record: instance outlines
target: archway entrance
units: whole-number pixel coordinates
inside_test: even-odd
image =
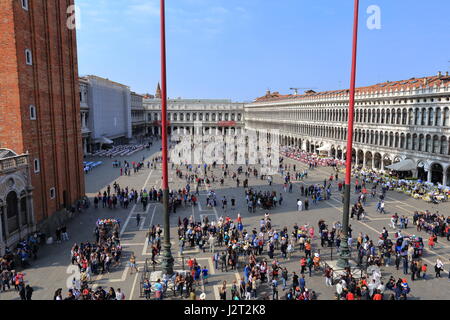
[[[431,182],[435,184],[444,182],[443,181],[443,168],[440,164],[436,163],[433,163],[430,169],[431,171]]]
[[[419,161],[417,167],[417,176],[419,180],[426,181],[427,179],[427,174],[424,168],[424,163],[421,161]]]
[[[374,165],[375,169],[381,169],[381,154],[379,153],[375,153],[374,156]]]
[[[363,166],[364,158],[364,152],[361,150],[359,150],[358,153],[358,158],[357,156],[358,161],[357,165],[358,167],[361,166],[361,167]]]
[[[371,152],[369,150],[365,155],[365,159],[366,167],[371,169],[372,167],[372,163],[373,157]]]

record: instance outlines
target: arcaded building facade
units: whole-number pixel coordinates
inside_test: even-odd
[[[356,93],[353,154],[353,160],[358,166],[383,170],[389,165],[406,160],[412,164],[411,175],[430,182],[450,185],[450,150],[449,146],[450,132],[450,77],[440,73],[435,76],[383,83],[366,87],[357,88]],[[280,145],[295,147],[300,150],[319,153],[318,149],[327,151],[328,155],[340,159],[345,159],[347,132],[349,89],[323,92],[308,91],[302,95],[283,95],[267,92],[266,95],[245,106],[246,129],[255,130],[261,134],[270,129],[279,130]]]
[[[207,135],[240,134],[244,126],[244,104],[225,99],[183,99],[168,99],[167,119],[169,123],[169,133],[177,131],[182,134],[198,134]],[[161,102],[159,90],[157,90],[156,96],[144,98],[143,104],[146,113],[147,135],[161,135]],[[202,128],[195,127],[201,122]]]
[[[1,0],[0,8],[0,148],[9,149],[17,155],[27,154],[30,165],[30,177],[33,190],[33,214],[37,224],[46,221],[57,212],[74,203],[84,195],[84,177],[82,164],[83,156],[81,139],[80,107],[76,39],[75,30],[67,27],[68,7],[73,4],[73,0],[34,1],[28,0]]]

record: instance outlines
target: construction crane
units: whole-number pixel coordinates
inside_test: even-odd
[[[316,88],[290,88],[290,90],[294,90],[294,94],[297,95],[298,95],[298,91],[301,90],[309,90],[318,89]]]

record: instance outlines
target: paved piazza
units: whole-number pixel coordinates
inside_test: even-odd
[[[127,300],[144,299],[140,294],[140,281],[145,259],[151,256],[150,247],[146,243],[146,231],[150,225],[163,224],[162,205],[151,203],[143,213],[141,204],[131,205],[128,210],[117,210],[101,209],[101,202],[97,210],[92,206],[68,222],[69,241],[58,244],[44,245],[38,253],[39,258],[25,272],[25,280],[35,289],[33,300],[52,299],[56,289],[62,288],[64,298],[77,267],[70,264],[70,249],[73,244],[85,241],[93,241],[95,224],[98,218],[119,218],[121,222],[121,240],[123,247],[121,267],[111,268],[111,273],[93,277],[93,286],[121,288]],[[270,187],[267,182],[253,177],[249,178],[249,186],[257,190],[272,190],[283,193],[283,204],[270,211],[270,218],[275,229],[279,230],[286,226],[291,233],[294,222],[300,226],[308,223],[317,230],[317,223],[321,218],[330,224],[341,219],[342,206],[341,197],[337,190],[337,183],[333,181],[332,200],[320,201],[316,206],[310,200],[310,210],[298,212],[296,204],[297,198],[301,198],[299,188],[301,184],[321,184],[334,170],[330,167],[321,167],[308,171],[308,178],[301,182],[294,182],[293,193],[284,193],[281,175],[274,176],[274,184]],[[264,211],[257,209],[256,214],[248,213],[245,198],[244,187],[236,188],[236,184],[231,178],[227,178],[223,187],[217,182],[210,187],[217,193],[218,207],[209,210],[205,207],[207,190],[201,188],[199,203],[196,207],[179,208],[176,214],[171,214],[173,253],[177,257],[179,254],[176,230],[178,219],[194,215],[196,221],[207,215],[210,221],[216,220],[224,213],[219,203],[223,196],[227,197],[229,203],[232,196],[237,200],[236,210],[228,209],[226,214],[235,220],[239,211],[243,219],[244,228],[250,231],[254,228],[259,228],[259,221],[264,215]],[[376,199],[369,197],[365,208],[368,215],[363,221],[351,220],[354,240],[360,232],[367,233],[371,239],[377,239],[383,227],[387,227],[393,239],[393,232],[389,226],[390,216],[395,212],[409,216],[411,222],[405,234],[416,234],[416,228],[412,224],[412,214],[414,210],[438,211],[446,215],[449,211],[450,203],[442,203],[438,205],[430,205],[421,200],[416,200],[394,191],[388,191],[386,201],[386,215],[380,215],[375,211]],[[441,237],[435,249],[429,250],[427,244],[428,235],[423,232],[418,232],[423,237],[426,247],[423,260],[429,265],[428,279],[413,281],[407,276],[411,291],[408,299],[447,299],[450,293],[448,279],[450,243]],[[138,173],[130,176],[120,176],[119,169],[112,167],[113,159],[101,159],[104,164],[86,175],[86,192],[91,199],[99,190],[103,191],[107,185],[112,185],[116,181],[123,187],[142,189],[161,186],[161,173],[160,166],[155,170],[145,168]],[[242,269],[242,264],[239,272],[214,270],[212,254],[199,252],[199,249],[192,249],[186,244],[185,257],[195,257],[202,266],[207,266],[210,271],[210,276],[207,284],[197,290],[197,296],[204,290],[208,299],[219,299],[219,287],[225,279],[230,286],[233,280],[239,280]],[[312,277],[306,276],[306,286],[316,292],[319,300],[334,299],[335,288],[326,287],[322,272],[313,273]],[[277,249],[275,253],[282,266],[286,266],[290,273],[289,284],[293,270],[300,274],[299,260],[301,256],[297,248],[290,260],[284,260]],[[143,156],[149,159],[159,154],[160,144],[156,143],[150,150],[143,150],[124,160],[139,161]],[[433,269],[437,256],[443,258],[445,271],[441,279],[435,279]],[[382,268],[383,279],[387,280],[392,274],[396,279],[403,278],[401,265],[398,272],[391,266]],[[140,273],[130,274],[127,264],[131,252],[135,252]],[[170,189],[185,187],[185,180],[178,179],[172,169],[170,175]],[[0,294],[0,299],[19,299],[18,293],[13,290]],[[271,292],[270,287],[260,286],[258,290],[258,297]],[[297,171],[306,167],[306,165],[286,158],[284,163],[297,164]],[[330,249],[321,249],[322,259],[330,260]],[[313,253],[321,247],[316,235],[313,245]],[[137,227],[135,217],[138,212],[142,216],[141,224]],[[284,291],[279,287],[280,299],[284,299]],[[221,169],[217,168],[214,175],[220,177]],[[180,269],[178,258],[174,270]],[[356,201],[352,191],[352,204]],[[341,171],[339,181],[344,177]],[[228,290],[227,299],[231,298]]]

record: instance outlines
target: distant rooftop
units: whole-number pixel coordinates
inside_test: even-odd
[[[230,99],[195,99],[183,98],[179,98],[173,99],[175,98],[170,98],[169,97],[168,102],[189,103],[227,103],[225,104],[232,103],[242,103],[240,102],[234,102]],[[162,100],[160,99],[155,98],[152,96],[150,97],[145,97],[144,101],[149,102],[159,102]]]
[[[126,88],[130,88],[129,86],[113,81],[109,79],[94,75],[88,75],[84,76],[78,78],[81,80],[88,81],[91,79],[97,80],[100,81],[107,82]]]
[[[439,86],[449,86],[450,82],[450,76],[439,73],[437,76],[433,76],[418,78],[412,78],[408,80],[392,81],[388,81],[374,85],[356,88],[356,93],[389,92],[387,91],[403,90],[415,88],[419,88]],[[265,96],[260,97],[254,100],[254,102],[265,102],[272,101],[305,99],[307,98],[321,96],[340,96],[348,94],[350,90],[349,89],[317,92],[310,90],[301,95],[292,95],[294,94],[283,95],[278,92],[273,92],[267,91]]]

